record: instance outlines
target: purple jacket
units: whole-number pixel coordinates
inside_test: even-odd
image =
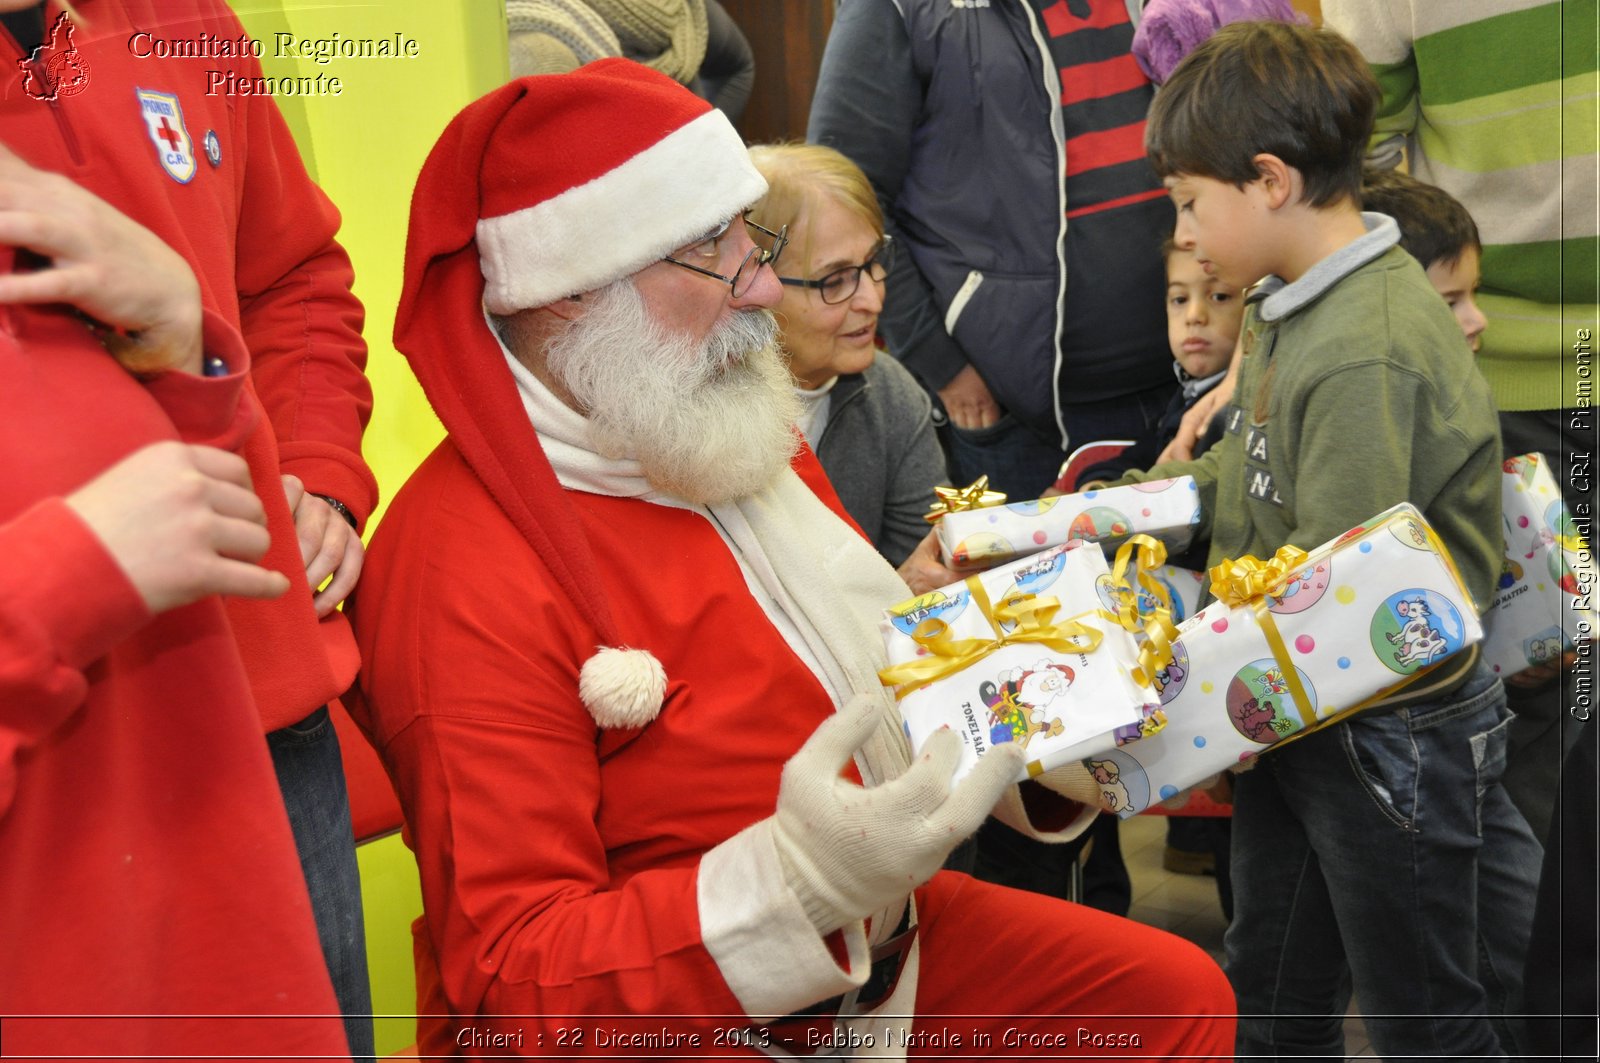
[[[1309,23],[1309,19],[1294,9],[1288,0],[1148,0],[1135,32],[1132,51],[1141,68],[1156,84],[1164,83],[1181,60],[1223,25],[1239,21],[1275,21]]]

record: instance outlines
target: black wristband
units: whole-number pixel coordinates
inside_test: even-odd
[[[354,529],[359,530],[357,518],[346,505],[337,499],[330,496],[312,493],[313,495],[326,503]]]

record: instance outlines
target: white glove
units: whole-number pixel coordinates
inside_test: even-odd
[[[772,833],[784,875],[818,932],[825,935],[884,908],[933,876],[952,850],[979,827],[1024,762],[1020,750],[1009,744],[993,747],[953,791],[950,782],[960,754],[960,739],[953,733],[935,733],[915,763],[901,777],[868,789],[839,777],[855,751],[870,738],[882,719],[868,697],[861,696],[822,724],[784,767]]]
[[[1044,772],[1037,776],[1035,781],[1058,794],[1081,804],[1110,813],[1125,813],[1131,808],[1130,799],[1126,786],[1121,782],[1119,769],[1115,761],[1091,759],[1087,761],[1075,761]]]
[[[1089,806],[1109,810],[1099,783],[1078,760],[1043,772],[1034,778],[1036,782],[1065,798]]]

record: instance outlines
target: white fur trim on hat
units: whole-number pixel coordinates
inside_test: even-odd
[[[478,220],[476,234],[485,286],[484,303],[496,315],[546,305],[575,294],[599,288],[633,273],[716,227],[763,197],[767,184],[750,161],[742,139],[722,112],[710,109],[605,174],[550,199],[510,213]]]
[[[643,727],[655,719],[662,707],[666,685],[664,666],[648,651],[623,647],[599,647],[595,655],[582,665],[579,680],[579,695],[589,712],[601,728],[611,730]]]

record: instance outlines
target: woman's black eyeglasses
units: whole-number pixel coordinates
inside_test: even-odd
[[[774,233],[743,216],[743,222],[747,228],[755,245],[747,254],[731,277],[671,256],[664,257],[665,261],[719,280],[729,284],[733,298],[740,298],[747,293],[762,266],[775,262],[787,244],[787,225]],[[717,262],[721,254],[721,242],[737,218],[721,230],[682,253]],[[764,246],[760,236],[770,238],[770,246]]]
[[[858,289],[863,272],[867,273],[874,282],[884,281],[892,268],[894,256],[894,246],[892,237],[884,235],[861,264],[843,267],[832,271],[817,280],[783,277],[779,277],[781,284],[817,290],[825,304],[840,304],[851,298]]]

